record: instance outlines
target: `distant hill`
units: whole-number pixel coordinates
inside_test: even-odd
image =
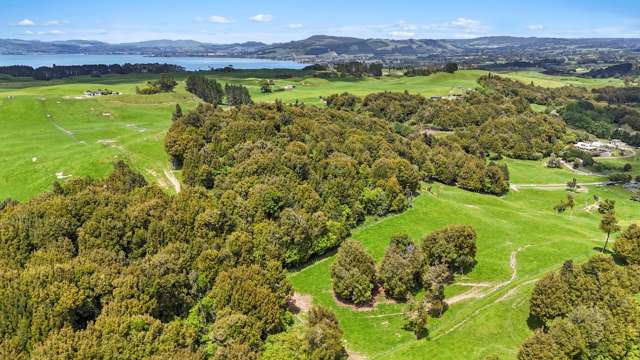
[[[251,42],[228,44],[212,44],[189,40],[156,40],[132,43],[112,44],[96,41],[75,40],[47,42],[12,39],[0,39],[0,54],[68,54],[72,53],[93,54],[110,54],[115,53],[157,55],[205,55],[209,54],[224,55],[240,55],[256,51],[268,45],[258,42]]]
[[[112,44],[102,42],[78,40],[47,42],[10,39],[0,39],[0,54],[70,53],[103,54],[117,53],[155,55],[238,56],[272,58],[289,58],[331,56],[364,56],[376,58],[392,57],[471,56],[478,57],[503,55],[507,56],[532,54],[536,56],[557,55],[562,52],[598,50],[609,50],[636,53],[640,47],[640,39],[614,38],[571,39],[499,36],[468,39],[414,39],[402,40],[380,39],[367,39],[321,35],[316,35],[303,40],[268,45],[260,42],[250,42],[231,44],[214,44],[188,40],[156,40],[132,43]]]
[[[532,52],[566,49],[608,49],[633,51],[640,46],[640,39],[621,39],[611,38],[577,39],[518,37],[501,36],[495,37],[485,37],[470,39],[424,39],[416,40],[362,39],[347,37],[321,36],[313,36],[307,39],[303,40],[271,45],[257,51],[257,55],[278,57],[287,55],[304,56],[313,56],[330,54],[341,55],[370,55],[374,56],[405,55],[423,56],[436,55],[456,55],[467,53],[472,55],[481,53],[492,54],[527,51]]]

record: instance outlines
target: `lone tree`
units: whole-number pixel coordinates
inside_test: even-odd
[[[342,333],[335,315],[331,310],[318,306],[313,306],[309,312],[308,317],[308,325],[305,333],[305,337],[309,359],[337,359],[335,360],[347,359],[348,355],[342,341]]]
[[[561,201],[558,204],[554,206],[554,210],[559,213],[563,213],[567,208],[572,210],[575,206],[575,201],[574,196],[570,193],[568,193],[567,196],[566,200]]]
[[[337,253],[336,259],[332,266],[331,271],[334,292],[340,298],[358,304],[363,304],[371,302],[376,274],[374,260],[365,250],[360,243],[352,240],[346,240],[340,247]]]
[[[575,191],[576,190],[578,186],[577,184],[577,180],[578,179],[574,178],[572,180],[567,183],[567,190],[571,191]]]
[[[601,251],[605,253],[611,233],[619,232],[620,228],[617,218],[615,216],[615,201],[609,200],[608,199],[603,202],[599,208],[599,212],[603,215],[602,216],[600,224],[600,228],[603,232],[607,234],[604,246]]]
[[[444,71],[450,73],[455,73],[458,69],[459,68],[457,63],[447,63],[444,68]]]
[[[386,250],[384,257],[378,268],[378,278],[383,287],[386,295],[392,298],[400,300],[405,300],[412,291],[417,288],[422,260],[421,252],[409,238],[407,235],[397,235],[393,237],[389,246]]]
[[[181,106],[178,104],[176,104],[175,112],[173,113],[172,117],[172,121],[175,121],[183,116],[183,112]]]
[[[157,82],[158,85],[162,92],[171,92],[177,85],[177,83],[175,79],[172,75],[168,74],[161,74],[160,78]]]
[[[411,298],[406,305],[403,314],[405,322],[405,329],[413,331],[417,339],[425,337],[428,333],[427,326],[429,307],[429,303],[425,299],[419,300],[415,298]]]
[[[637,224],[631,224],[621,235],[614,244],[614,249],[624,260],[627,264],[636,265],[640,265],[640,226]]]
[[[423,240],[422,249],[425,255],[427,263],[432,266],[442,264],[447,265],[451,271],[457,270],[461,273],[473,267],[475,261],[476,249],[476,233],[472,227],[468,225],[452,225],[443,229],[435,231],[429,235]]]

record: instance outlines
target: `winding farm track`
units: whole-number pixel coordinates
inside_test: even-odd
[[[181,189],[181,185],[179,181],[176,177],[171,170],[165,168],[163,171],[164,175],[174,188],[176,192],[176,193],[180,193]]]
[[[568,186],[565,184],[557,183],[555,184],[511,184],[510,187],[512,190],[517,191],[520,189],[534,189],[551,190],[555,190],[565,188]],[[602,181],[600,182],[589,182],[577,183],[577,186],[604,186],[613,185],[617,182],[609,181]]]
[[[458,285],[466,285],[474,287],[471,290],[454,296],[446,300],[447,305],[451,305],[469,299],[476,299],[483,298],[491,294],[508,285],[517,278],[517,254],[529,246],[524,247],[521,247],[511,253],[509,263],[511,270],[511,277],[505,281],[492,286],[491,283],[461,283]],[[489,287],[491,288],[488,290],[483,290]]]

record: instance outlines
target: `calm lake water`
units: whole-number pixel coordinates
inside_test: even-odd
[[[0,55],[0,66],[19,65],[25,65],[33,67],[59,65],[115,64],[136,63],[165,63],[178,65],[182,66],[188,70],[207,70],[211,68],[220,68],[231,65],[237,69],[257,69],[276,68],[301,69],[306,65],[294,62],[261,59],[233,58],[191,57],[157,57],[137,55],[94,55],[72,54],[53,54],[51,55]]]

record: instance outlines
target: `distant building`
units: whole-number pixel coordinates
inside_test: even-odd
[[[613,151],[618,150],[623,150],[629,146],[620,140],[614,139],[607,143],[599,142],[601,141],[583,142],[579,142],[575,144],[575,147],[580,150],[591,153],[593,155],[607,157],[611,156]]]

